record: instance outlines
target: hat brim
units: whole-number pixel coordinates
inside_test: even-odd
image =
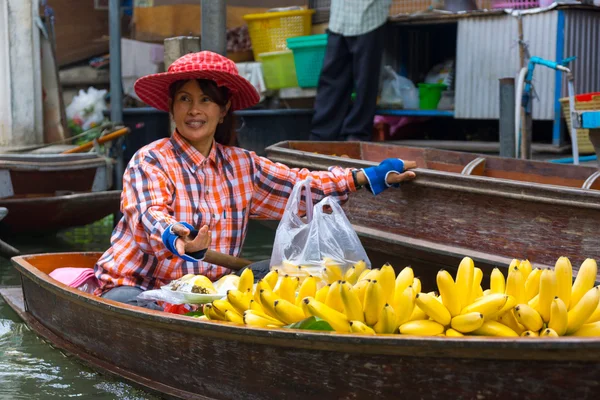
[[[180,72],[167,72],[149,75],[139,78],[134,85],[134,89],[139,98],[148,105],[162,111],[169,111],[169,88],[171,84],[179,80],[202,79],[212,80],[219,86],[223,86],[228,88],[230,92],[231,108],[234,110],[241,110],[252,106],[258,103],[260,99],[259,94],[253,85],[247,80],[241,76],[219,71],[184,71]]]

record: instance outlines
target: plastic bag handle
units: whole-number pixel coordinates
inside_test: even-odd
[[[315,217],[319,216],[319,217],[325,214],[324,209],[323,211],[324,206],[328,205],[332,210],[331,214],[338,214],[343,213],[339,202],[335,201],[331,196],[327,196],[322,200],[315,205],[313,209]]]
[[[309,177],[302,181],[296,183],[290,196],[288,208],[292,213],[293,215],[297,216],[298,211],[301,200],[302,190],[304,188],[306,192],[305,197],[306,211],[306,215],[308,222],[312,221],[313,215],[313,206],[311,189],[311,185],[312,177]]]

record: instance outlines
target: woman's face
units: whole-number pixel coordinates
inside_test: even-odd
[[[211,98],[204,93],[196,80],[188,80],[181,88],[176,91],[172,100],[172,108],[173,118],[179,133],[193,146],[201,151],[211,145],[217,126],[222,118],[226,115],[229,107],[229,103],[223,107],[214,102]]]

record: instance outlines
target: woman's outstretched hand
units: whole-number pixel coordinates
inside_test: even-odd
[[[389,185],[397,184],[414,179],[416,176],[415,172],[409,170],[417,167],[416,161],[403,161],[403,172],[399,173],[390,171],[388,175],[385,171],[381,171],[380,175],[387,178],[385,182]],[[359,185],[363,186],[370,183],[364,171],[357,171],[356,177]],[[371,169],[378,169],[380,167],[375,167]],[[379,193],[381,189],[375,193]]]
[[[176,224],[171,227],[172,232],[179,236],[175,243],[176,250],[179,254],[192,253],[200,251],[208,248],[211,241],[211,233],[209,230],[207,225],[202,226],[195,238],[190,238],[190,230],[181,224]]]

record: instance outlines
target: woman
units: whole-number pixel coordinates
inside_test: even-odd
[[[414,172],[404,172],[404,163],[397,159],[387,159],[378,166],[359,171],[334,167],[327,172],[310,172],[306,169],[291,169],[258,156],[253,152],[231,146],[233,139],[233,111],[255,105],[259,100],[259,94],[247,80],[239,76],[235,65],[231,60],[214,53],[205,51],[186,55],[175,61],[166,72],[140,78],[135,84],[135,91],[143,101],[160,110],[169,111],[177,127],[171,138],[158,140],[138,150],[129,163],[123,177],[122,216],[112,235],[111,246],[96,263],[95,274],[102,283],[96,294],[112,300],[137,305],[136,297],[141,291],[157,288],[188,273],[201,274],[215,280],[232,271],[222,266],[208,264],[201,260],[208,247],[218,252],[239,256],[245,238],[248,219],[280,219],[294,184],[308,176],[312,176],[312,195],[315,202],[329,195],[334,196],[342,202],[347,200],[349,193],[366,184],[375,195],[390,186],[415,177]],[[268,261],[251,265],[257,279],[268,272]]]

